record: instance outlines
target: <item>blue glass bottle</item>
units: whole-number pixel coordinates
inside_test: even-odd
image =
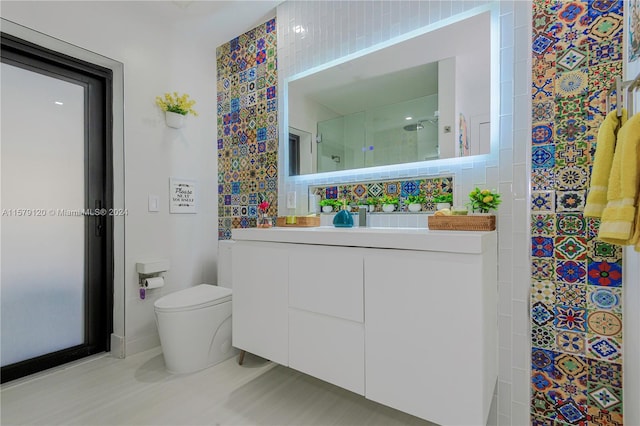
[[[352,215],[345,209],[341,209],[335,216],[333,220],[334,227],[343,227],[348,228],[353,227],[353,220]]]

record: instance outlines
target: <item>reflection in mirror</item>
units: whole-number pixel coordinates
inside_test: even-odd
[[[290,175],[345,170],[490,153],[491,17],[487,11],[309,75],[288,81],[288,106]]]

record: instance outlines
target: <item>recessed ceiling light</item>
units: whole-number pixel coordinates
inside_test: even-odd
[[[410,116],[408,116],[404,118],[406,119],[404,120],[410,120],[414,118]]]
[[[63,102],[57,101],[53,102],[57,105],[63,105]]]
[[[299,25],[297,25],[293,27],[293,31],[296,33],[302,33],[306,32],[306,30],[303,26]]]

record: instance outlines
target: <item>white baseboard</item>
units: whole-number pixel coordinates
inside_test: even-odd
[[[115,334],[111,334],[110,343],[110,352],[112,357],[121,359],[125,358],[125,340],[123,336],[119,336]]]
[[[155,335],[146,336],[135,339],[136,340],[126,341],[126,356],[128,356],[148,350],[160,346],[160,342],[158,334],[153,334]]]

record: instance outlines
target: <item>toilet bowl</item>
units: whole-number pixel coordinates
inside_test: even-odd
[[[233,356],[238,352],[231,346],[231,305],[232,291],[230,287],[231,246],[229,242],[219,249],[218,276],[219,285],[202,284],[166,295],[158,299],[154,304],[155,315],[162,349],[167,370],[173,373],[190,373],[212,366]]]

